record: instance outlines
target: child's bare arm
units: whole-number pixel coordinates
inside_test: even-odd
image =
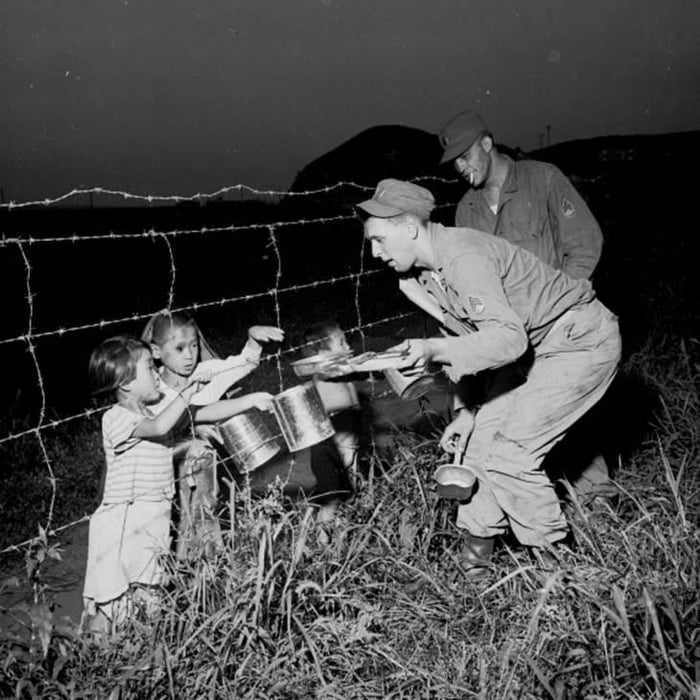
[[[133,437],[146,439],[159,438],[165,437],[168,433],[178,422],[188,408],[189,399],[199,388],[199,382],[193,382],[180,391],[174,400],[156,416],[152,418],[146,418],[137,425],[133,433]]]
[[[280,342],[284,340],[284,332],[281,328],[273,326],[265,326],[259,325],[257,326],[251,326],[248,330],[249,339],[262,343],[275,341],[276,342]]]
[[[257,408],[261,410],[271,410],[273,396],[266,392],[256,392],[239,397],[217,401],[208,405],[196,408],[194,415],[194,419],[195,423],[212,423],[224,420],[238,414],[253,408]]]
[[[260,351],[262,344],[270,342],[282,342],[285,336],[284,332],[281,328],[273,326],[251,326],[248,330],[248,339],[246,347]]]

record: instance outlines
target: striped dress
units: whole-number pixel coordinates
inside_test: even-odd
[[[87,607],[103,604],[121,597],[132,584],[157,585],[162,580],[162,570],[158,555],[169,550],[171,507],[174,488],[172,438],[168,436],[160,440],[149,440],[133,437],[133,431],[147,417],[116,404],[104,414],[102,422],[103,442],[107,466],[103,501],[90,519],[87,563],[84,592]]]

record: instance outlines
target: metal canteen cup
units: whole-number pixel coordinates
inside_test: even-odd
[[[432,375],[428,374],[416,373],[410,374],[394,369],[386,369],[383,373],[389,384],[398,397],[404,400],[411,400],[416,399],[422,396],[430,390],[434,383],[434,379]]]
[[[463,501],[468,500],[472,495],[477,482],[476,476],[470,468],[463,465],[462,458],[458,458],[453,462],[439,466],[434,473],[433,478],[438,484],[438,495],[442,498]]]

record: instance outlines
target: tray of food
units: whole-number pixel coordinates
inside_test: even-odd
[[[335,353],[321,353],[300,359],[291,363],[292,368],[297,376],[304,377],[315,375],[319,375],[323,377],[334,377],[352,373],[354,371],[347,362],[352,355],[352,352],[337,352]]]
[[[407,355],[407,351],[400,351],[388,350],[380,352],[366,352],[359,355],[353,356],[351,352],[327,353],[321,353],[292,362],[291,365],[296,375],[302,377],[317,375],[322,378],[331,378],[359,372],[369,372],[380,371],[397,367]]]
[[[381,371],[398,367],[401,363],[408,355],[408,351],[387,350],[379,352],[366,352],[356,356],[349,358],[348,362],[355,372],[364,372]]]

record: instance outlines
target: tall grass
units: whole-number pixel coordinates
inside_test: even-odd
[[[31,433],[21,438],[0,445],[0,512],[3,516],[0,531],[0,550],[37,535],[37,525],[52,528],[63,525],[94,510],[98,503],[97,491],[104,463],[98,417],[93,416],[79,426],[73,426],[68,430],[46,430],[42,438],[53,470],[47,468],[45,456],[35,434]],[[26,430],[32,426],[26,419],[16,420],[6,417],[0,420],[0,432],[9,434]]]
[[[310,506],[286,502],[273,488],[265,498],[253,500],[246,490],[234,492],[225,508],[226,546],[211,557],[170,563],[170,578],[158,615],[134,618],[106,644],[94,644],[84,637],[53,633],[44,649],[38,642],[3,639],[0,693],[3,697],[198,698],[550,698],[700,698],[700,565],[698,439],[700,408],[696,349],[668,340],[641,350],[628,360],[625,370],[658,392],[660,409],[643,442],[624,458],[617,476],[622,492],[619,502],[591,512],[575,501],[567,508],[577,547],[564,552],[559,566],[546,568],[510,541],[500,543],[489,578],[478,583],[466,581],[453,557],[460,540],[450,505],[437,499],[430,477],[439,456],[436,441],[400,433],[390,460],[375,460],[373,471],[333,523],[318,524]]]

